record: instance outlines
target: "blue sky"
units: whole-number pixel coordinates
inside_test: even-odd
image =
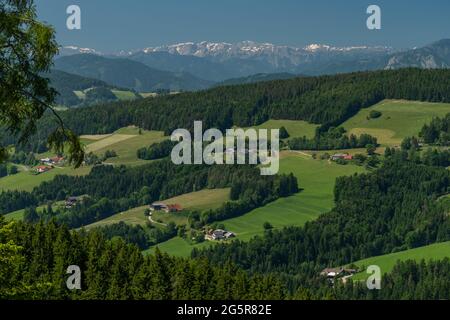
[[[450,37],[450,1],[446,0],[316,0],[311,1],[297,0],[128,0],[36,0],[39,18],[51,24],[57,29],[57,41],[63,45],[75,45],[94,48],[105,52],[109,52],[190,41],[219,41],[234,42],[245,40],[300,46],[312,43],[321,43],[335,45],[387,45],[399,48],[406,48],[425,45],[436,40]],[[366,28],[366,8],[372,4],[380,5],[382,12],[382,30],[370,31]],[[82,12],[82,29],[69,31],[66,27],[66,8],[73,4],[79,5]]]

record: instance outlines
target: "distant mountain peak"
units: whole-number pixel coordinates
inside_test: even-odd
[[[391,52],[392,48],[388,47],[376,46],[372,47],[368,46],[359,46],[339,47],[316,43],[308,45],[304,47],[298,47],[283,45],[277,45],[270,43],[261,43],[249,40],[234,43],[201,41],[202,42],[186,42],[175,44],[146,48],[140,51],[148,54],[156,52],[167,52],[172,54],[185,55],[200,57],[209,57],[222,59],[237,58],[245,58],[265,55],[266,56],[285,58],[292,60],[299,60],[301,56],[324,52],[348,53],[355,52]]]
[[[70,45],[68,46],[64,46],[60,48],[60,55],[62,56],[66,55],[81,54],[89,54],[102,55],[102,53],[94,49],[90,48],[84,48],[76,46]]]

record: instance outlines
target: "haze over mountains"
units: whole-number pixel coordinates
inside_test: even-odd
[[[122,51],[115,54],[104,54],[94,49],[71,46],[63,47],[55,61],[55,68],[64,72],[88,78],[100,80],[111,86],[129,89],[138,92],[154,92],[158,90],[183,91],[196,91],[219,85],[236,84],[288,78],[300,75],[310,76],[372,70],[393,69],[408,67],[431,68],[450,68],[450,39],[444,39],[421,48],[416,48],[403,51],[381,46],[361,46],[341,47],[313,44],[300,48],[248,41],[233,44],[222,42],[205,42],[195,43],[191,42],[148,48],[127,52]]]

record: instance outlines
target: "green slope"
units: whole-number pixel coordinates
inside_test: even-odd
[[[386,100],[367,109],[362,109],[359,113],[342,124],[345,129],[351,133],[358,135],[362,133],[367,133],[377,137],[380,144],[390,146],[399,146],[404,137],[413,136],[417,136],[424,124],[429,123],[434,117],[443,116],[450,112],[450,104],[440,103],[433,103],[409,101],[397,100]],[[367,119],[372,110],[382,111],[382,116],[377,119]]]
[[[268,221],[276,228],[281,228],[287,226],[302,226],[306,222],[316,219],[320,214],[326,212],[332,208],[333,204],[333,190],[336,177],[352,174],[365,171],[362,167],[352,166],[353,165],[342,166],[326,161],[314,160],[310,157],[299,153],[291,152],[283,152],[280,167],[280,172],[285,173],[293,172],[298,178],[300,187],[305,189],[298,194],[288,198],[280,199],[264,207],[254,210],[249,213],[239,217],[223,221],[223,223],[227,229],[236,233],[238,239],[246,241],[256,235],[260,235],[264,233],[263,224]],[[194,246],[189,245],[185,240],[175,238],[158,245],[160,250],[173,255],[184,256],[189,256],[193,247],[203,247],[212,243],[204,243]]]
[[[316,128],[320,126],[318,125],[312,124],[305,121],[295,120],[270,120],[262,124],[252,128],[259,129],[279,129],[284,126],[288,132],[291,138],[296,137],[301,137],[305,136],[308,138],[314,138]]]
[[[398,261],[415,260],[415,261],[428,260],[439,260],[448,257],[450,258],[450,242],[444,242],[418,248],[376,257],[366,259],[355,262],[354,264],[360,268],[364,269],[371,265],[378,265],[381,269],[382,273],[386,273],[390,272]],[[356,280],[362,280],[367,278],[368,276],[364,271],[352,277]]]
[[[180,204],[184,209],[195,210],[204,210],[217,208],[229,199],[229,195],[230,189],[226,188],[227,189],[207,189],[182,195],[165,200],[163,201],[168,204]],[[149,218],[145,217],[144,212],[149,206],[141,206],[114,215],[85,227],[87,229],[104,226],[121,222],[124,222],[129,224],[144,225],[149,222]],[[178,224],[187,224],[187,217],[181,213],[154,213],[153,217],[155,221],[161,220],[162,223],[168,223],[172,221]]]

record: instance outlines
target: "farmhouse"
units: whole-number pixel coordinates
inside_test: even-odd
[[[78,201],[79,200],[75,197],[70,197],[66,200],[65,204],[65,207],[68,208],[72,208]]]
[[[205,239],[207,240],[214,241],[227,240],[235,237],[235,234],[232,232],[220,229],[216,229],[218,230],[211,230],[205,235]]]
[[[182,209],[181,205],[177,204],[172,204],[158,203],[154,203],[150,205],[149,208],[151,212],[158,211],[163,211],[167,213],[174,212],[178,212],[182,211]]]
[[[331,156],[331,160],[333,161],[342,160],[350,161],[353,160],[353,156],[346,153],[339,153]]]
[[[44,158],[40,159],[40,162],[46,165],[50,165],[49,166],[60,164],[64,159],[65,158],[58,156],[54,156],[56,157],[48,158]]]
[[[36,167],[36,172],[39,174],[47,172],[51,170],[52,168],[48,166],[40,166]]]
[[[341,267],[337,267],[339,268],[327,268],[323,270],[320,274],[321,276],[326,277],[329,279],[333,280],[333,279],[342,277],[352,275],[358,272],[356,271],[358,270],[345,268]]]

